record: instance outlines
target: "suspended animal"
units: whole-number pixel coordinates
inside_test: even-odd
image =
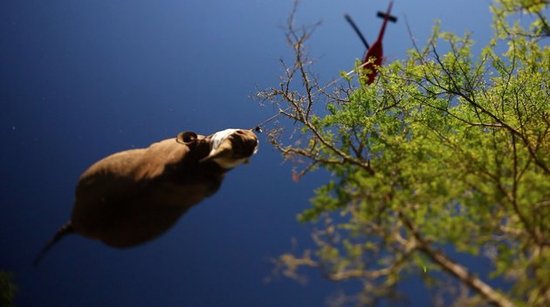
[[[386,13],[380,12],[377,13],[377,17],[380,17],[384,19],[377,40],[370,47],[367,41],[349,15],[346,14],[345,17],[361,40],[365,46],[367,50],[363,59],[363,69],[365,72],[366,80],[366,84],[372,84],[377,76],[377,68],[382,65],[383,55],[383,48],[382,43],[385,31],[386,26],[388,21],[394,22],[398,21],[396,17],[391,15],[391,11],[393,3],[391,0]]]
[[[163,140],[144,148],[127,150],[113,154],[93,164],[81,175],[76,188],[75,200],[71,218],[55,235],[36,258],[34,264],[37,265],[49,249],[64,236],[74,233],[92,239],[99,240],[109,246],[120,248],[131,247],[155,239],[172,227],[187,210],[213,194],[219,189],[226,172],[243,163],[248,162],[249,158],[258,151],[258,139],[252,130],[238,129],[227,129],[208,136],[198,135],[193,132],[182,132],[175,138]]]

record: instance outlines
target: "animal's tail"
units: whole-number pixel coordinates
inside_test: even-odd
[[[40,262],[45,255],[53,245],[54,245],[61,239],[67,235],[75,232],[73,227],[71,221],[70,221],[65,224],[58,230],[54,236],[43,248],[37,256],[33,262],[33,266],[38,266]]]

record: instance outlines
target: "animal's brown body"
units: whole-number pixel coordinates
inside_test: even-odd
[[[227,171],[244,162],[257,151],[258,140],[251,130],[228,129],[209,136],[197,135],[191,132],[180,133],[177,138],[164,140],[153,144],[146,148],[129,150],[113,154],[95,163],[82,174],[76,188],[75,203],[70,221],[62,227],[37,258],[36,265],[48,249],[66,234],[77,233],[88,238],[100,240],[110,246],[122,248],[133,246],[152,240],[168,230],[187,210],[218,190]]]

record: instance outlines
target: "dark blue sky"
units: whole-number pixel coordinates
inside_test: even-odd
[[[260,150],[250,163],[230,172],[218,193],[191,210],[174,228],[156,241],[130,250],[117,250],[77,236],[68,237],[52,250],[36,270],[31,263],[38,250],[70,216],[77,177],[93,162],[111,153],[134,147],[143,147],[187,129],[206,134],[227,128],[249,128],[274,113],[270,107],[261,107],[252,98],[257,90],[277,85],[281,71],[278,59],[290,56],[281,28],[291,7],[291,0],[196,1],[114,1],[6,1],[0,2],[0,124],[0,172],[2,180],[0,187],[0,269],[13,272],[19,289],[16,304],[20,306],[319,306],[341,287],[324,280],[313,271],[306,286],[284,279],[263,283],[273,268],[269,259],[291,249],[291,238],[297,238],[300,248],[310,247],[309,226],[297,224],[295,215],[308,206],[313,188],[325,182],[323,173],[314,173],[297,183],[291,181],[290,166],[269,145],[264,135],[260,135]],[[370,41],[376,37],[381,20],[374,17],[377,10],[386,10],[387,0],[303,0],[299,10],[297,24],[324,20],[309,46],[320,80],[332,80],[343,70],[348,70],[363,53],[362,45],[342,17],[349,12]],[[488,1],[397,1],[393,10],[401,21],[388,27],[384,44],[387,61],[402,58],[411,45],[403,18],[405,13],[416,36],[422,41],[429,35],[434,18],[442,18],[444,29],[461,33],[470,29],[478,41],[486,42],[490,34]],[[413,281],[403,288],[410,294],[412,303],[422,304],[426,298]]]

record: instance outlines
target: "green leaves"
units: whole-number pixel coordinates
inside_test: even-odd
[[[4,271],[0,271],[0,300],[1,306],[13,306],[13,301],[17,292],[17,288],[13,282],[13,277],[11,273]]]
[[[306,87],[302,98],[288,101],[297,114],[308,115],[294,117],[304,139],[287,147],[332,175],[332,180],[316,190],[310,207],[299,216],[301,222],[326,222],[314,235],[319,248],[316,254],[319,268],[332,280],[357,279],[364,284],[365,295],[388,295],[404,276],[421,272],[428,283],[441,278],[441,274],[429,275],[438,269],[448,273],[485,300],[500,305],[526,301],[531,305],[549,305],[550,211],[550,46],[539,43],[547,20],[539,13],[544,5],[539,1],[502,1],[493,6],[495,37],[477,56],[472,53],[473,42],[470,37],[440,31],[438,24],[425,47],[410,50],[408,58],[380,68],[378,81],[368,86],[358,81],[355,87],[346,74],[348,88],[326,96],[311,93],[324,93],[325,88]],[[514,289],[504,296],[440,251],[441,247],[490,259],[495,266],[491,278],[513,279]],[[535,21],[529,30],[517,23],[510,25],[506,19],[519,10],[534,13]],[[309,101],[308,110],[315,104],[322,104],[327,113],[307,113],[298,101]]]

